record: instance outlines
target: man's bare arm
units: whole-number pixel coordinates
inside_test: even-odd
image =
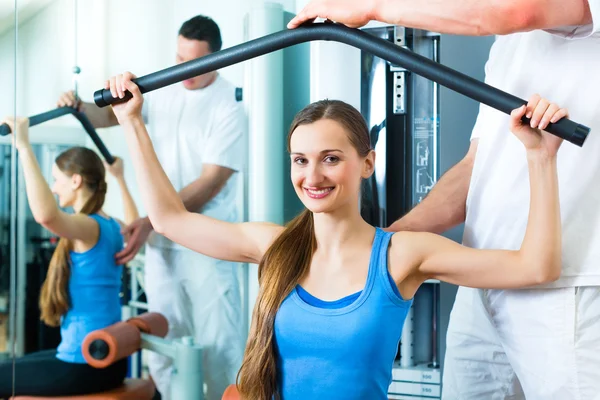
[[[62,94],[57,102],[57,107],[72,107],[77,109],[82,112],[84,112],[90,121],[94,128],[104,128],[118,125],[118,122],[114,113],[111,107],[100,108],[93,103],[82,102],[79,98],[76,97],[73,91],[69,91]]]
[[[414,28],[423,29],[442,33],[473,36],[496,35],[573,25],[582,25],[590,23],[592,19],[588,1],[583,0],[409,0],[312,0],[287,26],[293,29],[302,23],[319,17],[328,19],[354,27],[362,26],[372,20]]]
[[[200,177],[182,189],[179,193],[179,195],[187,210],[195,213],[199,210],[222,190],[228,179],[236,172],[229,168],[211,164],[204,164],[202,173]]]
[[[378,0],[379,5],[375,10],[375,19],[380,20],[388,19],[395,24],[446,33],[475,36],[484,35],[498,35],[542,29],[546,29],[569,25],[583,25],[591,22],[591,15],[588,0],[432,0],[415,2],[411,0]]]

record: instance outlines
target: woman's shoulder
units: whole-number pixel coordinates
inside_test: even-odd
[[[89,217],[96,221],[98,223],[100,230],[100,237],[105,236],[111,237],[116,235],[121,236],[121,232],[123,225],[118,219],[107,214],[103,212],[99,212],[94,214],[90,214]]]
[[[418,252],[419,246],[424,240],[427,240],[428,233],[423,232],[403,231],[385,231],[391,234],[390,245],[390,253],[395,256],[405,258],[413,255]]]
[[[100,223],[104,223],[120,225],[120,221],[116,218],[111,216],[103,211],[100,211],[94,214],[90,214],[89,216]]]

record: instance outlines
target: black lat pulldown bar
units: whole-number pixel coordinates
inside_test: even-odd
[[[113,164],[115,160],[108,150],[103,142],[99,137],[93,126],[85,114],[71,107],[60,107],[47,112],[35,115],[29,118],[29,126],[34,126],[60,117],[69,114],[71,114],[79,121],[102,155],[109,164]],[[0,127],[0,136],[5,136],[11,133],[10,127],[6,124],[2,124]]]
[[[225,67],[253,58],[301,43],[318,40],[336,41],[358,48],[406,69],[507,114],[527,103],[526,101],[410,51],[383,39],[375,37],[358,29],[349,28],[343,25],[327,22],[304,25],[296,29],[278,32],[184,63],[143,76],[133,80],[139,87],[142,93],[148,92]],[[548,125],[545,130],[581,147],[590,131],[588,127],[564,118],[556,123]],[[127,91],[124,99],[113,98],[109,90],[102,89],[95,92],[94,101],[100,108],[114,103],[128,100],[131,96]],[[529,123],[529,119],[524,117],[523,121]]]

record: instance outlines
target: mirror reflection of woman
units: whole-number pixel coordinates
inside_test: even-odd
[[[51,189],[41,172],[29,140],[28,129],[29,122],[26,118],[10,119],[5,121],[10,127],[23,172],[30,209],[37,222],[60,238],[49,265],[47,275],[40,293],[41,320],[49,326],[60,327],[61,341],[58,348],[29,354],[16,359],[14,374],[12,360],[0,363],[0,399],[11,397],[14,377],[14,395],[51,396],[80,395],[108,390],[121,385],[127,373],[127,360],[122,360],[105,369],[95,369],[84,361],[81,345],[88,332],[106,327],[121,320],[120,298],[122,267],[115,264],[115,254],[123,248],[122,223],[102,211],[107,188],[105,174],[106,168],[115,176],[121,189],[125,212],[125,223],[137,218],[137,210],[124,180],[122,160],[117,159],[113,165],[104,164],[95,152],[83,147],[73,147],[60,154],[52,168],[53,184]],[[69,214],[60,209],[71,207],[75,213]],[[58,205],[54,197],[58,196]]]

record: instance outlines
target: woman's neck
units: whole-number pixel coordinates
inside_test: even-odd
[[[94,194],[87,192],[82,192],[75,200],[73,204],[73,209],[75,213],[80,213],[83,208],[88,201],[92,196]]]
[[[318,213],[313,215],[315,235],[317,243],[317,248],[319,252],[323,251],[327,253],[334,253],[338,252],[354,243],[364,243],[365,240],[371,240],[374,233],[375,228],[366,222],[364,220],[356,208],[353,210],[339,210],[334,213]]]

